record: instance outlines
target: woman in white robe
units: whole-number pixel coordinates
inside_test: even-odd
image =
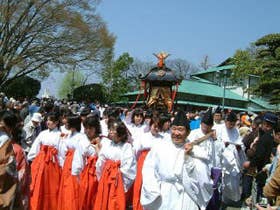
[[[84,167],[84,163],[82,154],[84,154],[84,150],[91,144],[85,134],[80,133],[81,127],[81,120],[79,116],[74,115],[67,117],[67,122],[66,127],[72,132],[68,135],[65,135],[61,142],[61,149],[64,159],[60,186],[58,200],[58,210],[74,210],[78,209],[79,197],[79,176]]]
[[[54,113],[49,113],[47,117],[47,125],[48,129],[41,132],[35,140],[29,152],[27,157],[29,161],[33,161],[31,165],[31,173],[30,196],[30,209],[33,210],[57,209],[57,201],[59,190],[60,181],[61,173],[61,167],[63,162],[63,158],[61,154],[60,145],[61,133],[58,128],[59,120],[58,114]]]
[[[142,134],[146,132],[145,131],[146,126],[144,123],[144,114],[142,109],[138,108],[136,108],[133,112],[131,116],[131,121],[129,122],[126,121],[124,122],[128,129],[131,135],[131,142],[134,143],[134,141],[137,141],[137,139],[141,138]]]
[[[128,138],[128,132],[126,127],[124,123],[120,121],[117,121],[108,123],[109,133],[109,137],[113,140],[107,141],[102,140],[102,145],[100,151],[98,155],[98,159],[96,163],[96,174],[99,182],[96,200],[94,208],[95,210],[112,209],[125,210],[126,208],[127,193],[129,190],[135,178],[136,172],[136,162],[134,152],[131,144],[127,142]]]
[[[164,139],[163,135],[159,134],[159,119],[157,116],[153,116],[150,121],[149,127],[149,131],[148,132],[143,134],[140,138],[135,141],[134,142],[133,147],[135,151],[137,162],[137,172],[135,180],[133,187],[133,209],[136,210],[142,210],[143,208],[141,207],[140,200],[141,191],[142,183],[142,169],[144,161],[151,148],[157,144],[161,144],[161,142],[165,140]]]

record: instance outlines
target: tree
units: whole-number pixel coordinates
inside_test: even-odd
[[[73,93],[75,88],[79,87],[84,85],[84,77],[82,73],[74,69],[70,72],[71,71],[67,72],[63,80],[59,89],[59,90],[58,94],[60,98],[65,98],[69,96],[73,97]]]
[[[233,58],[233,62],[236,66],[234,70],[234,78],[240,79],[241,78],[246,78],[250,75],[254,75],[259,77],[259,81],[250,91],[258,95],[265,95],[270,96],[270,104],[280,104],[280,34],[270,34],[261,38],[254,43],[253,46],[245,50],[237,50]]]
[[[190,77],[191,73],[198,71],[198,68],[194,66],[194,65],[187,61],[182,59],[176,58],[178,59],[168,60],[166,62],[166,66],[174,71],[177,76],[181,79],[188,79]]]
[[[41,84],[40,81],[33,78],[26,76],[22,76],[24,77],[18,78],[16,79],[11,82],[1,89],[5,94],[11,97],[20,98],[25,98],[25,97],[29,98],[33,98],[37,96],[41,88]]]
[[[101,103],[106,103],[106,94],[105,87],[101,84],[87,84],[89,85],[84,85],[74,89],[73,96],[74,99],[78,101],[83,101],[86,99],[89,101],[97,101]]]
[[[102,63],[114,45],[115,37],[108,32],[106,25],[96,13],[97,0],[26,0],[22,1],[18,0],[2,0],[0,3],[0,79],[0,86],[3,86],[10,81],[21,77],[27,75],[47,76],[52,69],[65,69],[65,66],[71,66],[75,65],[81,69],[90,68],[93,62]]]
[[[114,61],[108,62],[106,68],[103,70],[102,75],[103,82],[104,82],[108,92],[108,100],[111,102],[116,102],[120,100],[121,99],[121,95],[127,92],[128,90],[128,85],[130,81],[128,79],[126,74],[130,67],[130,66],[133,62],[133,58],[127,53],[123,53],[118,59]]]
[[[133,63],[130,66],[130,67],[126,73],[126,77],[128,78],[129,82],[129,90],[132,91],[138,90],[140,86],[140,82],[139,78],[141,75],[141,77],[148,73],[151,68],[154,67],[153,63],[149,62],[144,62],[138,59],[134,59]]]
[[[278,34],[270,34],[263,37],[256,41],[255,44],[258,48],[257,59],[260,60],[261,74],[261,81],[258,87],[257,86],[257,91],[261,94],[270,94],[271,96],[270,102],[273,104],[280,104],[280,33],[276,33]]]
[[[211,67],[214,66],[210,64],[209,57],[210,56],[206,55],[202,58],[204,59],[200,62],[199,67],[205,70],[206,70]]]

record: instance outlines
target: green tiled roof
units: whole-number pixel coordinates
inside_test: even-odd
[[[261,97],[259,98],[250,98],[250,102],[251,100],[252,102],[261,106],[267,110],[277,110],[277,106],[275,105],[270,104],[267,100],[261,98]]]
[[[214,84],[214,82],[201,78],[196,76],[192,76],[191,79],[192,79],[203,82],[207,83]]]
[[[178,92],[196,95],[203,95],[212,97],[223,98],[223,87],[218,86],[218,85],[207,83],[202,82],[193,80],[183,80],[180,85],[178,89]],[[225,97],[226,99],[230,99],[242,101],[247,101],[247,99],[229,90],[226,90],[225,93]]]
[[[175,102],[178,104],[188,105],[192,105],[206,107],[215,107],[218,105],[214,104],[206,103],[199,102],[187,101],[182,101],[180,100]],[[247,109],[238,107],[228,106],[224,106],[225,109],[230,109],[242,111],[247,111]]]
[[[181,84],[179,85],[178,92],[181,93],[196,95],[207,96],[221,98],[223,98],[223,87],[214,84],[208,83],[195,80],[182,80]],[[226,99],[230,99],[242,101],[247,101],[247,99],[229,90],[225,90],[225,97]],[[122,96],[138,95],[140,91],[134,91],[132,92],[128,92]],[[143,94],[143,90],[141,90],[141,94]]]
[[[206,70],[191,74],[191,76],[200,75],[209,73],[214,72],[225,70],[232,69],[236,66],[234,65],[225,65],[223,66],[217,67],[213,67]]]

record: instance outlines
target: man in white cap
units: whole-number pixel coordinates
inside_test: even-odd
[[[22,142],[22,146],[25,152],[28,153],[35,139],[39,134],[41,130],[41,128],[40,124],[42,121],[42,115],[39,113],[34,113],[30,121],[25,125],[23,129],[25,133],[25,137]]]
[[[201,160],[193,157],[190,153],[192,149],[191,144],[186,144],[186,140],[190,130],[189,123],[184,112],[179,111],[175,118],[171,127],[171,141],[164,141],[152,147],[145,160],[142,172],[143,178],[143,182],[140,201],[144,209],[163,210],[170,209],[201,210],[205,209],[207,204],[211,197],[213,191],[212,188],[212,183],[207,164]]]

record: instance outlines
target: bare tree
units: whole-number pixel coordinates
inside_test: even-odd
[[[105,24],[95,11],[98,1],[92,0],[2,0],[0,3],[0,87],[15,79],[28,74],[36,74],[40,76],[46,76],[54,69],[64,69],[66,65],[71,66],[76,65],[82,68],[89,68],[93,62],[102,62],[111,50],[114,44],[115,37],[108,32]]]
[[[205,70],[206,70],[214,65],[210,64],[209,57],[208,55],[205,55],[202,60],[200,64],[199,63],[199,67]]]
[[[126,74],[126,78],[129,79],[130,83],[130,86],[133,88],[131,89],[139,88],[139,77],[141,77],[148,73],[151,68],[154,67],[153,63],[149,62],[144,62],[136,58],[133,62],[129,69],[127,70]]]
[[[198,70],[196,66],[195,66],[189,62],[185,60],[177,58],[178,59],[168,60],[166,62],[166,66],[174,71],[177,76],[182,79],[186,79],[189,78],[191,73],[196,72]]]

